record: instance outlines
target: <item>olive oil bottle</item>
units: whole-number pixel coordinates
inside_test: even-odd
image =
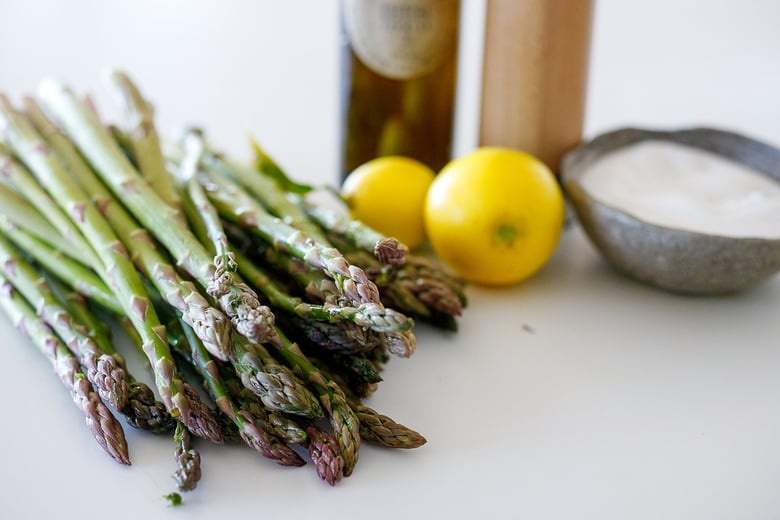
[[[342,0],[340,4],[343,30],[342,69],[342,177],[363,163],[379,156],[402,155],[417,159],[438,172],[450,159],[452,143],[460,4],[459,0]]]

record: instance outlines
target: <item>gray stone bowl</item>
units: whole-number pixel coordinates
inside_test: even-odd
[[[594,199],[582,186],[581,180],[590,166],[604,154],[646,140],[665,140],[705,150],[739,162],[780,182],[780,150],[744,136],[716,129],[700,128],[675,131],[655,131],[627,128],[603,134],[573,150],[564,157],[561,168],[561,182],[579,221],[595,247],[614,267],[633,278],[671,292],[696,295],[711,295],[738,292],[762,282],[780,270],[780,239],[739,238],[694,232],[651,224]]]

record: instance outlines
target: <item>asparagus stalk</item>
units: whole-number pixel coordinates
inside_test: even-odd
[[[180,328],[183,334],[179,341],[173,342],[179,352],[189,359],[192,365],[203,379],[207,390],[219,408],[236,426],[240,436],[249,447],[257,451],[262,455],[284,466],[302,466],[304,462],[297,453],[280,441],[270,436],[256,425],[253,416],[240,409],[233,400],[220,378],[217,364],[209,355],[205,348],[189,326],[185,323],[181,323]]]
[[[122,363],[109,354],[101,351],[94,340],[77,328],[71,315],[54,295],[46,281],[35,270],[31,265],[24,261],[4,238],[0,237],[0,269],[8,281],[32,304],[43,321],[53,330],[76,356],[86,371],[87,378],[98,392],[101,398],[105,400],[116,410],[121,410],[127,403],[127,391],[126,376]]]
[[[362,440],[385,447],[400,449],[412,449],[424,445],[427,441],[422,435],[371,408],[362,404],[358,396],[350,392],[346,392],[345,394],[360,423],[360,433]],[[317,365],[327,377],[332,379],[343,389],[350,389],[349,385],[342,382],[342,377],[319,363]]]
[[[102,352],[108,353],[115,357],[124,369],[126,373],[127,390],[128,397],[125,407],[120,411],[131,426],[159,434],[168,434],[174,431],[176,422],[167,411],[163,403],[157,400],[152,390],[144,383],[135,379],[132,374],[128,372],[124,362],[124,358],[115,350],[108,328],[104,322],[99,319],[89,307],[83,296],[69,287],[65,287],[59,282],[51,277],[46,278],[53,291],[62,302],[74,319],[74,326],[83,329],[83,334],[87,335],[93,339]],[[137,336],[135,329],[130,324],[133,334]]]
[[[288,194],[274,181],[273,176],[268,174],[272,169],[284,175],[277,163],[261,149],[257,143],[253,143],[259,172],[253,170],[237,163],[229,160],[204,145],[205,153],[203,159],[204,165],[212,172],[232,179],[243,186],[275,216],[281,218],[294,227],[299,229],[319,243],[327,243],[325,236],[317,226],[310,221],[305,212],[301,210],[300,206],[288,198]]]
[[[61,250],[57,249],[27,233],[11,221],[0,219],[0,230],[2,234],[48,271],[87,298],[98,303],[102,307],[118,314],[122,314],[124,310],[116,299],[114,294],[97,274],[89,268],[70,257]]]
[[[73,247],[45,217],[24,199],[6,185],[0,184],[0,226],[5,227],[16,225],[31,235],[62,251],[67,251],[70,256],[84,264],[89,264],[89,258]]]
[[[70,245],[69,249],[76,251],[77,257],[85,260],[88,265],[93,266],[99,263],[96,253],[83,236],[71,219],[52,199],[35,179],[30,171],[10,156],[9,151],[0,150],[0,171],[6,182],[12,186],[28,200],[48,221]],[[11,110],[7,99],[0,94],[0,105],[5,110]],[[4,121],[4,117],[0,117],[0,134],[9,123]],[[16,205],[3,205],[4,212],[15,209]],[[72,208],[74,212],[79,208]]]
[[[213,263],[215,270],[207,287],[208,294],[221,301],[244,301],[246,296],[255,297],[251,289],[234,274],[237,268],[235,259],[229,247],[227,238],[222,228],[218,214],[207,198],[197,179],[202,153],[202,141],[196,137],[185,138],[185,155],[181,163],[179,176],[185,190],[184,205],[185,211],[196,235],[214,254]],[[274,317],[271,310],[259,305],[248,310],[249,314],[244,320],[235,323],[237,332],[248,338],[263,338],[267,341],[273,339],[273,329]]]
[[[359,422],[346,400],[344,392],[334,383],[326,379],[323,375],[305,356],[296,344],[288,340],[281,331],[277,330],[281,342],[274,345],[275,351],[289,366],[302,375],[317,396],[330,421],[336,441],[344,459],[344,475],[349,477],[357,463],[360,445]]]
[[[101,211],[130,252],[141,271],[150,279],[165,301],[182,313],[183,318],[194,330],[209,351],[220,359],[226,359],[230,344],[230,325],[226,317],[219,311],[211,306],[191,282],[184,280],[161,252],[157,248],[146,230],[140,227],[133,218],[98,179],[71,143],[53,124],[31,98],[26,98],[27,112],[35,125],[43,135],[47,136],[47,141],[59,155],[75,179],[85,191],[91,195],[93,202]]]
[[[244,337],[235,336],[233,355],[230,361],[245,386],[257,395],[268,409],[316,419],[324,415],[317,400],[307,388],[291,370],[277,362],[262,345],[250,344]]]
[[[155,377],[155,381],[163,402],[174,417],[180,418],[193,433],[220,442],[222,437],[212,435],[217,429],[209,423],[208,417],[200,417],[194,413],[197,402],[192,403],[191,396],[186,393],[165,340],[165,328],[161,325],[153,308],[150,304],[144,287],[124,248],[109,225],[79,186],[70,181],[69,174],[61,162],[28,121],[17,114],[9,104],[0,99],[0,126],[4,131],[8,143],[15,153],[30,166],[33,173],[62,208],[67,208],[73,221],[98,256],[95,267],[104,281],[115,294],[125,313],[131,320],[143,339],[144,351],[151,363]]]
[[[353,245],[374,255],[381,263],[396,266],[404,264],[408,253],[408,247],[394,238],[385,236],[357,220],[353,220],[347,214],[328,209],[322,206],[306,205],[306,213],[322,227],[349,240]]]
[[[305,316],[308,305],[304,301],[300,309],[289,300],[274,307],[280,312],[279,317],[287,324],[302,332],[306,340],[325,349],[346,352],[360,352],[372,349],[381,343],[381,335],[362,325],[367,320],[357,319],[358,323],[342,320],[338,323],[330,323],[343,305],[339,303],[338,290],[332,280],[324,276],[321,272],[307,268],[302,261],[254,240],[234,224],[227,224],[232,239],[241,241],[243,249],[252,249],[255,254],[259,253],[262,262],[268,263],[277,270],[288,274],[303,288],[308,299],[323,302],[322,310],[313,305],[312,309],[327,321],[312,320],[309,316]],[[273,303],[275,284],[266,284],[266,280],[252,269],[257,263],[239,253],[237,249],[236,253],[241,260],[239,266],[248,280]],[[383,309],[374,307],[378,313],[382,313]],[[402,319],[407,320],[402,315],[394,314]],[[363,304],[360,307],[373,305]]]
[[[234,371],[224,363],[219,363],[218,367],[220,376],[229,393],[244,413],[250,414],[255,420],[256,424],[270,434],[281,439],[290,444],[303,444],[306,440],[306,432],[293,420],[284,415],[267,409],[256,395],[243,384]]]
[[[253,287],[265,296],[271,306],[302,318],[333,323],[344,321],[348,321],[360,326],[379,332],[401,332],[409,330],[413,327],[413,320],[393,310],[374,303],[362,303],[357,307],[341,306],[330,304],[318,305],[305,302],[284,292],[263,269],[241,254],[234,253],[240,271]]]
[[[110,80],[123,103],[126,114],[127,125],[126,134],[129,139],[129,144],[137,161],[140,172],[148,181],[154,191],[173,209],[179,212],[177,219],[185,226],[184,216],[181,212],[181,200],[172,178],[166,167],[160,144],[160,140],[155,127],[153,106],[143,96],[139,89],[126,74],[120,71],[113,71],[110,75]]]
[[[116,196],[145,228],[151,231],[166,248],[180,266],[204,287],[208,287],[215,268],[207,251],[190,231],[179,224],[177,211],[170,207],[145,181],[128,160],[110,134],[97,119],[73,94],[67,87],[52,80],[41,82],[38,92],[40,100],[91,164],[96,172]],[[249,340],[261,343],[268,340],[260,334],[269,328],[253,322],[265,316],[257,311],[261,306],[253,293],[238,290],[238,297],[225,296],[219,300],[222,309],[232,321],[234,326],[244,332],[258,332]]]
[[[355,305],[363,303],[373,303],[380,304],[378,290],[361,269],[348,263],[337,249],[318,243],[301,231],[272,216],[255,200],[236,184],[224,177],[206,174],[204,187],[209,197],[224,218],[240,224],[275,246],[306,262],[310,266],[321,269],[334,280],[342,296]]]
[[[270,215],[253,199],[236,184],[225,178],[213,175],[204,175],[207,182],[204,187],[215,206],[223,216],[246,227],[276,247],[285,251],[303,260],[313,267],[321,269],[333,279],[341,295],[348,301],[358,306],[364,303],[371,303],[383,309],[377,287],[368,278],[363,270],[356,266],[350,265],[337,249],[320,245],[297,229]],[[411,330],[387,332],[383,334],[383,341],[390,352],[401,357],[408,357],[414,352],[416,345],[415,335]]]
[[[12,286],[4,277],[0,276],[0,306],[19,330],[29,338],[51,363],[55,372],[62,382],[70,391],[72,400],[85,416],[87,428],[103,450],[118,462],[126,465],[130,464],[126,439],[121,426],[91,387],[85,375],[81,370],[76,359],[68,349],[35,314],[24,298],[13,290]]]

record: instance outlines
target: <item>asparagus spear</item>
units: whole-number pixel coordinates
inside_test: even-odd
[[[301,283],[305,285],[307,294],[337,308],[346,306],[338,296],[338,290],[334,292],[331,285],[294,262],[299,259],[293,259],[284,252],[265,247],[265,257],[282,270],[288,272]],[[303,329],[312,341],[319,342],[326,340],[324,344],[337,349],[359,351],[373,348],[373,344],[360,340],[360,334],[366,331],[361,327],[349,327],[342,323],[338,328],[322,322],[308,321]],[[413,330],[400,325],[393,330],[389,327],[376,336],[392,354],[402,357],[409,357],[415,352],[416,340]],[[410,328],[413,322],[398,312],[392,310],[389,314],[396,317],[398,324],[404,323]],[[373,315],[379,315],[385,311],[385,307],[380,304],[367,303],[362,305],[375,305]],[[251,265],[241,261],[238,266],[244,270],[251,269]],[[302,320],[293,317],[289,320],[300,324]],[[251,272],[246,273],[248,278],[253,277],[255,273]],[[247,207],[242,203],[241,208]],[[262,290],[258,284],[258,290]]]
[[[275,216],[281,218],[294,227],[302,231],[319,243],[327,243],[327,239],[318,227],[310,221],[305,212],[301,210],[299,206],[288,198],[288,194],[275,182],[274,177],[285,176],[277,164],[260,147],[257,143],[253,142],[258,170],[254,171],[222,156],[204,144],[204,152],[203,162],[209,171],[232,179],[243,186]]]
[[[76,359],[68,349],[35,314],[33,310],[23,298],[13,290],[12,286],[4,277],[0,276],[0,306],[19,330],[28,337],[46,357],[52,365],[56,374],[69,390],[73,401],[85,415],[87,428],[104,451],[121,464],[130,464],[126,439],[121,426],[91,387],[85,375],[81,370]]]
[[[288,340],[281,330],[276,329],[281,343],[273,345],[276,352],[289,366],[302,375],[317,396],[330,421],[336,441],[344,459],[344,475],[349,477],[357,463],[360,445],[359,422],[346,400],[344,393],[338,386],[325,378],[322,374],[305,356],[296,344]]]
[[[181,278],[165,256],[155,246],[147,231],[139,226],[133,218],[98,179],[71,143],[53,124],[31,98],[26,98],[25,102],[28,114],[35,125],[62,159],[70,172],[83,189],[91,195],[93,202],[111,224],[118,236],[127,247],[139,268],[150,279],[165,301],[181,312],[183,318],[194,330],[209,351],[220,359],[226,359],[230,343],[230,324],[223,314],[209,305],[192,283]]]
[[[408,253],[408,247],[394,238],[383,235],[359,221],[351,219],[348,215],[316,205],[307,205],[306,210],[308,215],[322,227],[328,229],[334,233],[342,236],[357,247],[374,255],[381,263],[396,266],[404,264]]]
[[[306,432],[293,420],[280,413],[267,410],[257,396],[243,384],[234,371],[224,363],[218,363],[219,373],[228,391],[242,411],[251,415],[259,426],[271,435],[275,436],[290,444],[303,444],[306,439]]]
[[[179,224],[177,211],[167,205],[139,174],[128,160],[110,134],[90,111],[63,85],[50,79],[41,83],[38,90],[40,100],[91,164],[99,176],[142,225],[151,232],[166,248],[180,266],[205,288],[210,284],[214,268],[208,253],[190,231]],[[262,307],[253,292],[237,291],[236,295],[229,294],[219,300],[222,309],[232,321],[236,329],[248,334],[250,340],[261,343],[268,339],[262,334],[272,329],[256,321],[266,316],[257,310]]]
[[[221,301],[242,301],[255,296],[251,289],[234,274],[237,267],[233,254],[229,248],[227,238],[222,228],[218,214],[207,198],[197,179],[202,153],[201,140],[194,138],[185,140],[185,155],[180,166],[179,176],[185,192],[184,208],[195,234],[214,254],[213,263],[215,270],[207,287],[208,294]],[[250,309],[246,319],[236,324],[238,332],[248,338],[264,337],[266,341],[272,339],[274,318],[272,312],[257,301],[257,306]]]
[[[46,278],[53,291],[62,302],[74,319],[74,326],[83,329],[83,334],[90,336],[104,353],[108,353],[115,357],[125,370],[128,393],[127,403],[120,411],[131,426],[159,434],[167,434],[173,432],[176,422],[167,411],[163,403],[157,401],[152,390],[144,383],[135,379],[125,366],[123,357],[116,352],[107,326],[94,313],[87,304],[83,296],[69,287],[65,287],[59,282],[51,277]]]
[[[353,407],[360,423],[360,434],[362,439],[386,447],[394,448],[411,449],[419,447],[427,442],[425,438],[418,433],[369,407],[357,404]]]
[[[235,336],[233,354],[230,361],[244,385],[258,396],[266,407],[272,410],[313,418],[322,417],[323,413],[318,401],[296,375],[286,367],[277,362],[262,345],[250,344],[244,337]]]
[[[178,220],[185,226],[184,216],[181,212],[181,200],[179,194],[174,185],[172,177],[167,170],[162,152],[159,138],[154,123],[154,108],[142,95],[139,89],[126,74],[121,71],[113,71],[110,75],[110,80],[119,96],[123,102],[126,114],[127,125],[126,134],[129,139],[129,144],[138,163],[140,173],[147,178],[153,190],[173,209],[179,211]]]
[[[184,390],[165,340],[165,329],[160,323],[151,305],[139,277],[124,248],[112,229],[80,187],[72,182],[65,167],[28,121],[15,112],[6,100],[0,99],[0,125],[11,148],[29,166],[36,177],[62,208],[67,208],[74,222],[98,257],[96,265],[92,265],[115,294],[125,313],[142,336],[144,351],[151,363],[155,377],[155,381],[163,402],[174,417],[180,418],[193,433],[220,442],[221,438],[213,435],[217,431],[216,426],[209,424],[209,417],[200,417],[194,413],[197,402],[193,402]]]
[[[84,259],[90,267],[100,262],[95,251],[88,243],[72,220],[52,199],[35,179],[29,170],[10,156],[8,150],[0,150],[0,171],[6,183],[12,186],[20,193],[54,226],[70,245],[70,249],[74,250],[78,258]],[[4,109],[11,110],[7,99],[0,93],[0,104]],[[9,124],[0,116],[0,130]],[[4,211],[13,210],[17,206],[3,205]],[[71,209],[78,211],[78,207]]]
[[[180,491],[189,491],[194,490],[201,478],[201,459],[200,454],[192,445],[189,433],[181,422],[177,422],[174,433],[175,450],[174,455],[177,464],[177,468],[173,476]]]
[[[337,441],[328,433],[312,425],[307,428],[307,441],[306,445],[317,474],[320,478],[332,486],[338,482],[343,478],[345,462],[338,445]]]
[[[422,435],[369,407],[362,404],[358,396],[347,391],[345,394],[360,423],[360,436],[365,441],[385,447],[405,449],[411,449],[419,447],[428,442]],[[343,389],[349,389],[349,385],[342,383],[342,377],[324,366],[318,361],[317,366],[329,378],[336,382]]]
[[[278,440],[271,437],[256,425],[253,417],[238,407],[221,381],[216,363],[210,356],[190,327],[185,323],[181,323],[180,328],[183,334],[178,341],[173,342],[179,352],[189,359],[192,365],[203,379],[207,390],[221,411],[235,424],[242,439],[251,448],[257,451],[262,455],[284,466],[302,466],[304,462],[297,453]]]
[[[202,177],[206,180],[204,187],[209,197],[224,218],[237,222],[270,243],[305,261],[310,266],[321,269],[333,279],[342,295],[352,304],[371,303],[380,304],[378,290],[361,269],[348,263],[337,249],[317,243],[304,233],[266,212],[261,205],[236,184],[224,177],[206,174]]]
[[[413,321],[407,317],[393,310],[374,303],[362,303],[356,307],[329,304],[321,305],[310,304],[299,298],[291,296],[283,291],[263,269],[244,256],[239,253],[234,253],[239,269],[247,280],[260,292],[264,295],[272,306],[303,318],[332,323],[343,321],[348,321],[360,326],[379,332],[401,332],[409,330],[413,327]]]
[[[76,250],[44,216],[24,199],[6,185],[0,183],[0,227],[17,226],[33,236],[62,251],[67,251],[70,256],[84,264],[89,264],[90,260],[77,249]]]
[[[116,299],[114,294],[103,281],[94,271],[68,256],[62,250],[56,249],[44,242],[32,236],[17,226],[14,222],[0,219],[0,230],[2,234],[48,271],[84,296],[96,302],[104,308],[119,314],[124,312],[122,307]]]
[[[76,356],[86,371],[87,378],[96,389],[101,397],[117,410],[121,410],[127,403],[127,392],[126,375],[122,364],[109,354],[101,351],[93,339],[74,326],[73,318],[55,297],[46,281],[37,273],[35,269],[22,258],[4,238],[0,237],[0,270],[19,292],[35,307],[38,314],[45,323],[54,330],[61,339]]]

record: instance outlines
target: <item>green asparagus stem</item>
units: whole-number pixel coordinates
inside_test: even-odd
[[[124,408],[120,411],[131,426],[158,434],[169,434],[173,432],[176,422],[167,411],[163,403],[156,400],[153,392],[146,384],[135,379],[132,374],[128,372],[122,357],[115,350],[109,329],[104,322],[99,319],[89,307],[83,296],[49,276],[47,280],[53,291],[63,303],[74,318],[74,326],[84,329],[83,334],[90,336],[104,353],[109,353],[117,359],[125,370],[128,392],[127,402]],[[130,325],[133,334],[137,336],[135,329]],[[142,341],[138,339],[139,349]]]
[[[263,226],[256,225],[256,216],[261,208],[245,194],[241,194],[237,187],[233,184],[225,184],[224,180],[212,183],[215,178],[211,177],[209,183],[206,188],[209,194],[214,193],[214,200],[220,199],[223,203],[220,210],[228,211],[227,219],[239,215],[236,221],[252,230],[256,230]],[[413,330],[389,330],[381,334],[381,340],[390,353],[400,357],[409,357],[414,353],[416,346],[416,340]],[[285,252],[295,255],[311,264],[310,259],[300,255],[300,249],[297,253],[286,245],[300,243],[300,239],[311,246],[310,251],[318,250],[335,252],[333,259],[337,256],[343,260],[345,265],[349,265],[336,248],[323,248],[311,240],[301,236],[298,231],[293,230],[287,235],[282,234],[278,238],[285,243],[274,242],[274,246],[277,250],[281,250],[273,261],[284,263]],[[312,294],[318,289],[327,302],[340,307],[347,305],[343,303],[341,298],[332,298],[326,293],[330,290],[327,284],[320,284],[313,287],[311,283],[307,285],[307,293]],[[335,276],[330,272],[330,276],[334,279],[341,295],[343,295],[345,286],[355,288],[360,284],[352,284],[352,279],[346,284],[338,285],[339,277]],[[356,275],[356,280],[366,276],[362,269],[350,265],[349,272]],[[278,232],[287,225],[265,213],[265,220],[269,220],[279,227]],[[300,274],[300,270],[288,264],[287,271],[300,278],[307,276]],[[368,302],[374,304],[379,313],[385,309],[381,303]],[[349,348],[355,344],[347,343],[334,343],[341,348],[345,347]],[[371,281],[370,286],[378,297],[379,293],[377,287]],[[322,325],[311,325],[309,331],[315,327],[322,329]],[[261,232],[260,236],[266,240],[270,237]],[[226,203],[227,199],[232,199],[234,206]],[[238,193],[238,197],[233,197],[230,193]],[[214,203],[220,208],[220,202]],[[323,256],[332,256],[329,252]],[[398,312],[395,316],[403,316]],[[327,337],[324,332],[321,337]],[[247,219],[247,215],[253,215]]]
[[[367,406],[363,405],[360,401],[360,396],[350,392],[350,385],[346,384],[342,377],[323,365],[321,360],[317,360],[317,366],[326,376],[338,384],[340,388],[344,389],[347,400],[354,411],[360,423],[360,434],[362,439],[371,443],[390,448],[411,449],[419,447],[427,442],[425,438],[417,432],[405,426]]]
[[[62,251],[67,251],[70,256],[84,264],[89,264],[89,258],[83,255],[70,244],[41,214],[38,210],[33,207],[25,200],[5,185],[0,184],[0,226],[5,227],[14,224],[33,236]]]
[[[205,422],[201,423],[194,412],[196,403],[191,402],[191,396],[186,393],[165,340],[165,329],[160,323],[150,303],[143,285],[125,249],[106,220],[101,215],[80,187],[72,182],[66,168],[29,122],[20,116],[0,98],[0,128],[14,152],[26,163],[37,178],[62,208],[67,208],[72,219],[98,257],[97,265],[92,265],[116,295],[125,313],[132,321],[144,341],[144,351],[150,361],[155,377],[155,382],[163,402],[174,417],[180,418],[195,435],[208,437],[218,443],[222,437],[210,437],[217,429],[208,422],[208,417],[204,417]]]
[[[209,201],[197,179],[202,153],[202,141],[193,135],[185,139],[185,153],[179,169],[179,179],[182,184],[185,195],[183,202],[186,214],[195,234],[207,248],[214,253],[213,263],[215,270],[207,288],[207,293],[215,299],[241,301],[245,295],[255,295],[252,291],[235,273],[237,268],[235,259],[231,251],[216,210]],[[263,314],[263,320],[254,320],[248,324],[250,328],[244,332],[238,327],[239,332],[249,339],[260,335],[252,330],[258,322],[269,329],[261,332],[266,341],[272,340],[274,317],[268,307],[258,307],[256,311]]]
[[[121,410],[127,403],[127,391],[126,376],[121,359],[117,360],[108,353],[102,352],[93,339],[77,328],[71,315],[60,303],[54,295],[45,279],[40,276],[33,267],[20,257],[10,244],[0,236],[0,270],[6,278],[35,308],[42,320],[53,330],[76,356],[86,371],[87,378],[97,391],[101,398],[105,400],[116,410]]]
[[[25,300],[13,290],[12,286],[4,277],[0,276],[0,306],[19,330],[29,338],[51,363],[55,372],[62,382],[70,391],[72,400],[84,414],[87,428],[103,450],[118,462],[126,465],[130,464],[127,443],[121,426],[90,386],[85,374],[81,370],[76,359],[68,349],[35,314],[33,310]]]
[[[236,426],[240,436],[247,446],[257,451],[262,455],[284,466],[302,466],[304,462],[297,453],[280,441],[270,436],[256,425],[253,417],[238,407],[229,394],[221,380],[216,362],[211,358],[202,343],[187,324],[181,323],[180,328],[183,333],[182,341],[174,342],[178,351],[182,352],[203,379],[207,390],[219,408]]]
[[[185,222],[184,217],[181,213],[181,200],[172,178],[166,167],[154,121],[154,108],[142,95],[139,89],[126,74],[120,71],[113,71],[110,76],[111,81],[124,105],[126,116],[126,134],[129,139],[129,144],[137,161],[140,172],[147,179],[152,188],[170,207],[179,212],[178,219],[183,226]]]
[[[383,235],[359,221],[354,220],[347,215],[321,206],[307,205],[306,210],[308,215],[322,227],[328,229],[334,233],[342,236],[357,247],[374,255],[381,263],[396,266],[404,264],[408,253],[408,247],[394,238]]]
[[[96,253],[83,236],[71,219],[52,199],[35,179],[30,171],[10,156],[0,150],[0,171],[5,180],[37,209],[70,245],[68,249],[76,251],[77,258],[86,260],[87,265],[92,266],[100,263]],[[0,106],[7,110],[11,110],[7,99],[0,95]],[[0,132],[7,124],[0,117]],[[4,213],[15,208],[12,206],[4,206]],[[74,212],[79,208],[72,208]],[[19,220],[23,220],[23,214]]]
[[[326,239],[317,226],[312,223],[307,216],[279,185],[274,179],[275,175],[268,174],[273,170],[285,176],[279,167],[269,155],[265,153],[257,143],[253,141],[258,172],[230,160],[212,150],[204,143],[204,149],[203,164],[212,172],[232,179],[243,186],[273,214],[277,217],[282,218],[293,227],[299,229],[318,242],[327,243]]]
[[[105,308],[121,315],[124,311],[111,290],[94,271],[75,260],[59,249],[55,249],[48,244],[32,236],[21,229],[13,222],[0,220],[0,230],[5,237],[9,239],[21,250],[31,257],[47,271],[51,273],[84,296]]]
[[[265,277],[259,275],[251,268],[260,264],[239,253],[240,249],[251,249],[253,254],[260,256],[260,262],[267,263],[277,270],[290,276],[302,287],[308,299],[324,302],[321,307],[329,309],[326,314],[315,306],[311,308],[316,312],[320,312],[323,319],[333,319],[343,305],[339,303],[338,291],[332,280],[324,276],[321,272],[307,268],[302,261],[278,251],[263,243],[254,240],[234,224],[227,224],[226,228],[229,232],[232,240],[238,240],[242,245],[236,248],[236,253],[241,259],[239,265],[248,281],[269,299],[273,303],[275,284],[265,284]],[[337,323],[313,320],[308,316],[301,318],[309,304],[303,303],[300,312],[296,311],[298,302],[293,306],[290,300],[275,306],[279,318],[295,329],[301,331],[306,341],[326,349],[344,352],[361,352],[372,349],[381,343],[380,334],[363,326],[366,321],[358,319],[358,323],[342,320]],[[408,319],[391,311],[402,320]],[[375,307],[380,314],[385,310]]]
[[[337,352],[353,355],[372,350],[383,343],[382,335],[357,325],[351,322],[331,323],[320,321],[307,320],[298,316],[279,313],[278,320],[286,329],[297,331],[296,340],[303,340],[306,345],[310,345],[324,351]]]
[[[54,125],[31,98],[25,98],[27,112],[35,125],[62,159],[73,177],[92,198],[94,205],[99,208],[129,251],[140,270],[150,279],[165,301],[182,313],[183,318],[195,331],[212,354],[221,359],[226,359],[230,344],[230,325],[227,318],[209,304],[192,283],[181,278],[169,261],[157,248],[146,230],[139,225],[98,179],[71,143]]]
[[[284,292],[263,269],[238,252],[234,253],[240,271],[253,287],[267,298],[272,307],[281,309],[302,318],[333,323],[344,321],[352,322],[361,327],[365,327],[378,332],[403,332],[411,329],[414,323],[411,319],[393,310],[374,303],[362,303],[357,307],[349,307],[330,304],[318,305],[306,303],[301,299],[290,295]]]
[[[214,266],[208,253],[193,234],[179,223],[178,212],[166,204],[135,170],[112,137],[89,110],[63,85],[51,80],[41,82],[38,91],[40,100],[48,110],[118,199],[126,206],[139,222],[163,244],[179,265],[205,288],[209,286],[214,270]],[[220,306],[232,321],[235,328],[253,341],[261,343],[268,339],[264,334],[273,330],[265,322],[271,313],[257,302],[256,294],[238,289],[237,296],[231,293],[219,299]]]
[[[244,413],[250,414],[255,420],[256,424],[270,434],[290,444],[303,444],[306,439],[306,431],[293,420],[279,413],[267,410],[261,401],[252,391],[245,387],[234,371],[227,364],[221,363],[218,366],[220,375],[229,393]]]
[[[235,336],[234,341],[233,356],[230,361],[245,386],[257,395],[268,409],[316,419],[323,416],[323,412],[319,405],[318,401],[292,371],[277,362],[262,345],[249,344],[244,337]]]
[[[344,459],[344,475],[349,477],[357,463],[360,445],[359,422],[346,400],[344,393],[336,384],[327,380],[321,373],[303,354],[297,344],[290,342],[281,331],[277,330],[281,343],[274,345],[276,353],[292,368],[300,373],[317,396],[330,421],[334,436]]]
[[[209,197],[224,218],[240,224],[276,247],[288,252],[292,255],[303,260],[310,266],[321,269],[333,279],[343,297],[356,306],[362,303],[373,303],[380,304],[378,290],[361,269],[348,263],[337,249],[319,244],[301,231],[272,216],[257,202],[236,184],[226,178],[215,175],[202,176],[207,181],[204,187]]]

